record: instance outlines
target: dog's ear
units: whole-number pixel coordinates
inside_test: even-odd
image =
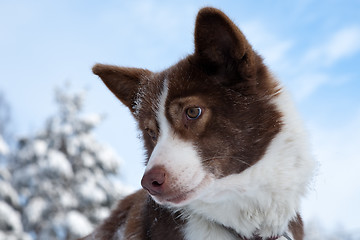
[[[135,111],[135,102],[138,91],[140,84],[140,80],[145,77],[146,77],[152,73],[148,70],[137,68],[128,68],[109,65],[97,64],[92,69],[94,74],[98,75],[115,96],[133,112]]]
[[[195,28],[195,55],[203,69],[210,74],[227,75],[224,79],[228,81],[250,78],[256,69],[254,69],[256,54],[248,42],[243,34],[239,29],[224,13],[217,9],[208,7],[200,10],[197,16]],[[231,84],[230,82],[223,84]]]

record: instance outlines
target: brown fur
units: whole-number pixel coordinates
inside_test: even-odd
[[[304,228],[302,219],[300,215],[298,214],[296,218],[292,221],[290,222],[289,227],[289,228],[292,233],[293,234],[294,240],[302,240],[304,237]]]
[[[148,160],[156,144],[159,128],[155,115],[158,109],[157,102],[166,78],[169,90],[165,105],[167,119],[178,136],[195,144],[203,161],[202,166],[218,178],[240,173],[260,160],[272,140],[282,127],[281,114],[270,101],[279,91],[278,84],[271,76],[259,55],[253,50],[243,34],[225,14],[214,8],[204,8],[198,13],[195,29],[195,52],[163,72],[155,73],[143,69],[119,67],[99,64],[94,66],[93,72],[99,76],[113,93],[131,110],[138,122],[139,129],[142,131]],[[122,200],[106,221],[96,231],[95,239],[113,239],[118,230],[122,229],[126,239],[184,239],[181,230],[186,220],[180,217],[181,209],[174,213],[170,210],[155,203],[143,189]],[[296,240],[303,240],[303,230],[300,216],[288,224]],[[203,108],[203,113],[197,121],[188,120],[183,114],[187,108],[196,106]],[[179,190],[173,187],[168,194]]]
[[[145,190],[139,190],[120,201],[116,209],[112,211],[111,215],[97,228],[97,234],[89,239],[104,240],[108,240],[115,239],[117,231],[121,228],[124,232],[124,240],[164,240],[168,239],[175,240],[183,240],[183,235],[181,231],[181,228],[186,221],[180,217],[181,212],[172,213],[169,209],[163,207],[157,204],[153,201]],[[294,237],[294,240],[302,240],[304,235],[303,228],[303,224],[300,216],[298,214],[297,218],[289,223],[289,227]],[[257,237],[250,239],[246,239],[239,236],[239,240],[262,240]],[[86,237],[85,237],[80,240],[86,240]]]
[[[102,79],[106,79],[109,81],[103,81],[106,85],[122,103],[126,105],[132,112],[134,111],[133,106],[136,96],[137,91],[139,87],[140,82],[139,82],[142,77],[150,74],[150,71],[142,69],[134,68],[128,68],[98,64],[93,67],[93,73],[99,75]],[[119,85],[120,80],[123,84]],[[121,80],[126,79],[128,81],[123,81]]]
[[[168,239],[179,240],[183,239],[182,235],[179,228],[184,224],[184,220],[179,217],[179,213],[171,213],[168,209],[158,205],[153,201],[145,190],[140,190],[122,199],[119,203],[117,207],[111,214],[98,228],[95,236],[91,236],[90,239],[103,240],[107,240],[116,238],[117,231],[120,229],[124,234],[124,239],[129,240],[162,239]],[[85,240],[86,237],[81,239]]]

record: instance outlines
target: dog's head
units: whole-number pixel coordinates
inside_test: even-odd
[[[263,64],[262,59],[252,48],[242,33],[227,16],[217,9],[205,8],[198,13],[195,29],[195,52],[173,66],[161,72],[155,73],[144,69],[128,68],[96,64],[92,71],[99,76],[113,93],[129,108],[136,119],[142,133],[147,153],[146,169],[141,184],[158,203],[173,206],[184,206],[198,199],[204,199],[210,195],[212,199],[219,198],[226,191],[246,191],[240,187],[234,190],[234,185],[222,180],[237,176],[241,176],[264,158],[273,139],[281,132],[283,125],[282,114],[274,102],[281,89]],[[240,184],[254,184],[247,180]],[[280,166],[267,166],[274,169]],[[271,169],[262,169],[274,173]]]

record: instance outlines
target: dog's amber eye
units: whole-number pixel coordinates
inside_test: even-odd
[[[149,128],[147,128],[145,129],[147,133],[153,141],[156,141],[157,140],[157,136],[156,132]]]
[[[192,120],[197,119],[201,116],[202,111],[200,107],[192,107],[187,109],[186,110],[186,114],[187,118]]]

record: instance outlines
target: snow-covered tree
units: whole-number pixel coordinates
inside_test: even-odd
[[[31,239],[29,235],[25,233],[22,225],[20,209],[21,209],[19,202],[19,198],[15,190],[11,185],[11,177],[10,173],[4,166],[0,166],[0,240],[18,240],[16,239],[26,240]]]
[[[9,153],[9,148],[5,141],[0,132],[0,240],[4,239],[9,240],[14,240],[21,239],[23,240],[30,239],[30,236],[23,232],[23,227],[21,221],[21,215],[20,210],[19,197],[17,193],[11,184],[11,175],[6,166],[6,159]]]
[[[89,115],[82,115],[84,99],[84,93],[78,93],[70,94],[68,89],[57,89],[56,94],[56,101],[59,108],[57,113],[47,121],[46,126],[31,137],[22,138],[19,142],[17,151],[12,159],[11,169],[14,185],[19,192],[22,208],[24,229],[37,239],[73,239],[88,234],[96,224],[107,216],[113,203],[121,196],[125,189],[121,183],[115,183],[120,161],[112,149],[96,140],[92,132],[102,119],[100,115],[95,114]]]

